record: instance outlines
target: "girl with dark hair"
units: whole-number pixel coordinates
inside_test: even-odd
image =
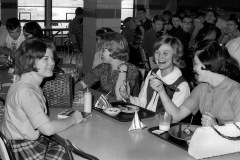
[[[153,89],[157,92],[161,99],[164,107],[167,112],[172,115],[172,116],[175,121],[179,121],[186,117],[191,113],[195,113],[199,110],[202,115],[201,122],[202,126],[220,125],[228,123],[236,122],[240,121],[240,84],[228,77],[232,75],[231,70],[233,66],[228,52],[224,46],[220,46],[217,41],[211,40],[204,40],[197,43],[194,52],[194,68],[195,76],[196,80],[200,82],[194,89],[191,93],[189,97],[184,101],[180,107],[178,107],[171,101],[167,95],[162,82],[157,79],[153,74],[150,78],[150,84]]]
[[[150,71],[145,80],[145,82],[140,92],[138,97],[134,97],[127,94],[126,85],[122,85],[120,89],[120,93],[123,98],[130,101],[131,103],[155,112],[160,112],[164,110],[162,101],[156,91],[151,88],[149,81],[152,75],[157,75],[163,82],[167,90],[167,95],[176,106],[180,106],[184,100],[188,97],[190,93],[190,89],[188,83],[183,77],[180,68],[186,66],[181,58],[183,54],[183,50],[181,42],[177,38],[168,36],[163,36],[157,39],[153,46],[154,54],[154,60],[159,68],[154,69]]]
[[[43,38],[43,32],[41,27],[38,23],[34,21],[29,21],[31,22],[27,22],[23,27],[23,33],[26,38],[31,38],[33,37],[38,38]]]
[[[83,117],[79,111],[75,111],[69,118],[60,120],[51,120],[48,116],[48,110],[46,106],[46,101],[40,86],[44,78],[52,76],[55,63],[53,57],[52,45],[44,42],[38,39],[27,39],[24,44],[19,47],[15,63],[15,68],[20,77],[14,84],[12,84],[8,92],[5,105],[4,117],[2,123],[2,131],[7,138],[9,140],[15,156],[19,159],[40,159],[67,160],[68,158],[67,151],[62,146],[47,137],[65,130],[70,127],[83,121]]]
[[[100,86],[99,91],[106,94],[111,91],[111,95],[113,95],[117,100],[121,100],[121,96],[119,92],[119,88],[121,84],[125,81],[129,82],[130,86],[130,90],[131,94],[138,94],[139,90],[139,84],[138,86],[139,78],[139,73],[137,67],[127,62],[129,58],[129,51],[128,44],[125,38],[121,34],[116,32],[106,33],[101,36],[100,40],[99,45],[101,56],[103,63],[98,65],[87,74],[80,82],[76,83],[75,87],[75,91],[79,91],[88,87],[92,87],[95,84],[100,81]]]

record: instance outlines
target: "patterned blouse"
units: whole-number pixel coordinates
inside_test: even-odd
[[[117,82],[119,73],[117,70],[112,71],[111,66],[110,64],[103,63],[97,66],[89,72],[86,76],[82,78],[82,80],[86,85],[90,87],[94,85],[96,82],[100,81],[101,86],[98,90],[101,92],[107,94],[109,91],[113,91],[110,93],[115,96],[115,86]],[[139,91],[139,72],[136,66],[133,65],[127,62],[126,63],[128,67],[127,78],[127,80],[130,85],[130,89],[131,95],[138,95]]]

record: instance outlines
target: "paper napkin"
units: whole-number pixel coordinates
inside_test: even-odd
[[[99,98],[95,104],[95,107],[98,108],[103,109],[107,108],[112,107],[111,105],[103,94],[102,94]]]
[[[146,127],[148,127],[140,121],[138,114],[138,112],[136,111],[131,125],[129,129],[129,131],[131,131],[137,129],[142,129]]]
[[[151,132],[157,134],[159,135],[165,132],[166,131],[159,130],[155,130]]]

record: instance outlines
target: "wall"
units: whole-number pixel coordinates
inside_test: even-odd
[[[7,19],[14,17],[18,17],[17,6],[18,6],[17,4],[18,0],[1,0],[1,21],[4,25],[6,23]]]

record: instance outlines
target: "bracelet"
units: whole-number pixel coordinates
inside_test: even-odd
[[[166,102],[162,103],[162,105],[163,105],[171,101],[169,98]]]
[[[117,70],[121,73],[127,73],[127,71],[121,70]]]
[[[122,99],[125,103],[129,103],[130,101],[130,97],[126,98],[127,99],[123,98]]]

